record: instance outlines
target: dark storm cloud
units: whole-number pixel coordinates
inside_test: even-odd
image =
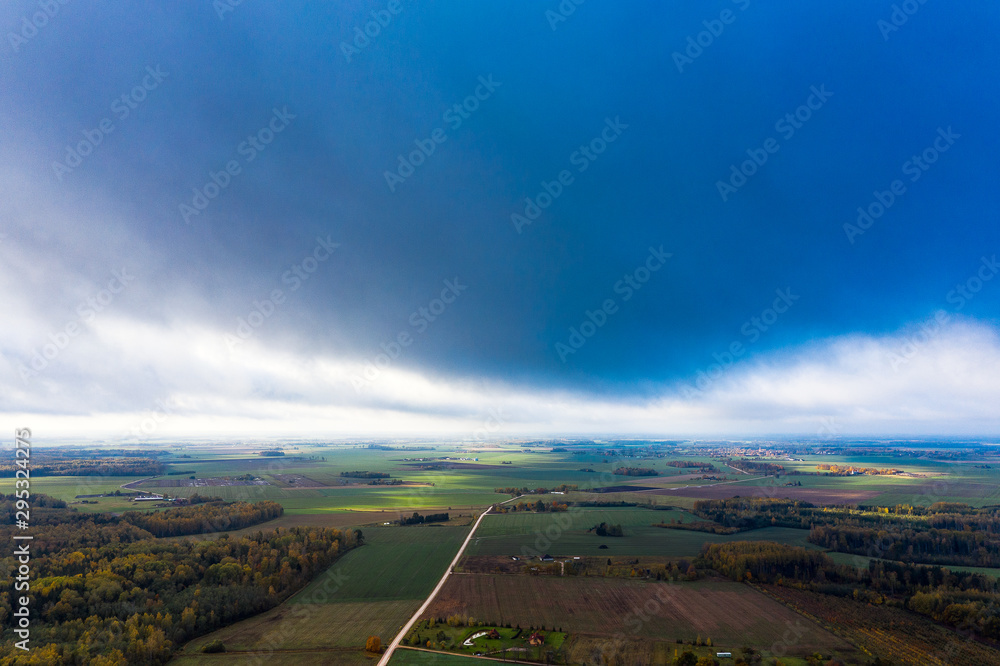
[[[821,336],[892,331],[943,307],[946,294],[998,247],[996,171],[996,6],[925,5],[885,39],[892,4],[720,2],[681,8],[661,3],[602,4],[590,0],[561,21],[545,14],[559,3],[399,3],[315,5],[246,2],[221,15],[208,1],[168,11],[137,2],[97,8],[67,3],[35,37],[4,54],[2,120],[13,148],[5,167],[22,172],[21,207],[4,214],[21,244],[38,248],[58,237],[81,236],[46,260],[98,282],[112,264],[136,262],[143,271],[141,296],[121,303],[123,311],[162,321],[192,320],[229,333],[277,288],[287,299],[255,334],[261,340],[303,352],[369,359],[403,332],[414,337],[397,363],[430,374],[474,374],[542,386],[644,391],[654,384],[689,378],[739,341],[747,358]],[[843,228],[899,178],[907,188],[863,234],[852,238]],[[52,167],[105,119],[115,127],[69,174]],[[32,295],[53,320],[78,301],[50,282]],[[960,136],[926,168],[907,174],[904,163],[935,144],[939,129]],[[556,346],[566,345],[610,298],[614,307],[583,345],[561,358]],[[296,277],[319,237],[341,245],[305,279]],[[962,314],[995,319],[1000,289],[970,299]],[[32,224],[33,203],[41,199],[80,215]],[[38,4],[24,1],[3,9],[3,29],[15,32]],[[673,255],[634,290],[651,250],[661,247]],[[434,315],[446,279],[468,286],[454,302]],[[791,290],[795,304],[771,321],[777,290]],[[515,221],[547,194],[553,201],[527,226]],[[756,158],[752,175],[732,180],[731,167]],[[373,21],[385,23],[365,39],[358,37]],[[153,89],[148,67],[166,73]],[[720,195],[719,180],[734,190]]]

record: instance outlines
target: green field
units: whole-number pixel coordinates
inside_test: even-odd
[[[812,548],[817,548],[807,542],[808,530],[774,527],[753,530],[733,535],[717,535],[700,532],[652,527],[653,523],[675,519],[687,521],[693,519],[692,515],[681,511],[666,511],[637,508],[583,508],[575,511],[556,513],[511,513],[486,516],[466,550],[467,556],[522,556],[525,549],[555,556],[647,556],[680,557],[697,555],[703,544],[739,540],[769,540]],[[600,537],[586,530],[602,522],[623,525],[625,537]]]
[[[337,566],[319,577],[310,585],[292,599],[291,603],[311,603],[315,592],[322,589],[338,588],[331,600],[338,603],[371,600],[424,600],[436,584],[468,533],[468,527],[411,526],[405,527],[370,528],[364,530],[366,545],[346,554]],[[332,585],[330,581],[340,581],[339,585]]]
[[[369,635],[377,635],[387,644],[417,609],[439,580],[468,532],[467,527],[413,526],[409,527],[369,528],[364,530],[366,544],[349,552],[332,567],[285,603],[277,608],[195,640],[186,646],[184,652],[194,662],[212,657],[198,653],[201,646],[213,640],[221,640],[229,651],[247,652],[266,651],[282,654],[295,650],[337,650],[355,660],[360,654]]]

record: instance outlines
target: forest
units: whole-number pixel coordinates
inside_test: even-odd
[[[154,476],[163,474],[166,469],[164,464],[152,458],[124,457],[108,457],[89,459],[61,459],[40,461],[33,465],[31,472],[35,476]],[[0,465],[0,477],[13,477],[17,468],[13,463]]]
[[[613,474],[627,476],[637,476],[641,477],[650,476],[657,476],[658,472],[654,469],[650,468],[632,467],[620,467],[614,470]]]
[[[188,535],[239,529],[277,518],[283,514],[284,508],[275,501],[265,500],[254,503],[238,502],[227,504],[214,502],[194,506],[169,509],[159,512],[153,511],[149,512],[131,511],[124,513],[121,519],[149,532],[156,537],[164,537]]]
[[[31,650],[29,658],[13,646],[14,635],[8,625],[12,611],[12,588],[0,592],[0,623],[5,627],[0,653],[0,663],[41,664],[72,664],[106,666],[165,663],[179,646],[194,637],[274,607],[303,586],[345,552],[363,542],[360,531],[298,527],[261,531],[237,538],[225,534],[213,541],[164,542],[132,522],[107,514],[82,514],[66,507],[65,503],[40,495],[32,498],[31,585],[32,605]],[[207,507],[199,506],[171,510],[165,521],[188,526],[189,516]],[[13,513],[13,495],[0,499],[0,516]],[[0,536],[9,541],[14,529],[7,520],[0,528]],[[12,556],[6,556],[0,563],[8,571],[17,564]]]
[[[818,507],[804,501],[760,498],[734,498],[723,500],[707,500],[694,503],[693,513],[709,522],[696,522],[685,525],[663,524],[659,526],[719,533],[728,533],[770,526],[810,529],[809,541],[832,550],[860,555],[930,564],[993,567],[1000,566],[1000,509],[993,507],[974,508],[964,504],[940,502],[926,507],[903,505],[891,507],[840,506]]]

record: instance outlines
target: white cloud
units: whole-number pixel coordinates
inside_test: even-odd
[[[417,436],[438,434],[468,439],[487,430],[496,436],[527,434],[639,434],[669,436],[741,436],[822,433],[857,434],[995,434],[1000,432],[1000,376],[1000,340],[996,329],[978,322],[956,322],[907,351],[911,358],[892,364],[907,338],[903,334],[880,337],[853,335],[821,341],[733,366],[698,395],[685,394],[678,386],[664,385],[658,395],[634,399],[617,395],[604,396],[510,385],[473,378],[426,376],[397,365],[388,366],[359,393],[351,378],[365,376],[362,360],[303,356],[268,346],[254,338],[230,352],[223,332],[203,325],[150,323],[110,311],[95,318],[47,368],[25,382],[17,377],[17,355],[7,354],[4,385],[0,392],[5,414],[20,427],[32,427],[43,437],[116,438],[134,430],[143,437],[266,437]],[[7,350],[14,341],[0,332],[0,344]]]

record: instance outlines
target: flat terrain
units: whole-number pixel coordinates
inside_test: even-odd
[[[765,650],[781,640],[788,627],[799,624],[802,637],[801,649],[788,652],[806,654],[815,651],[846,653],[854,651],[848,643],[750,587],[738,583],[705,581],[674,583],[643,581],[618,578],[470,574],[453,576],[426,613],[424,618],[445,618],[452,614],[470,615],[491,624],[506,624],[553,628],[573,634],[617,635],[669,641],[711,638],[715,647],[736,649],[746,644]]]
[[[198,652],[202,645],[216,639],[221,640],[229,651],[290,653],[299,650],[337,650],[337,660],[360,657],[368,635],[379,635],[386,644],[418,608],[440,578],[468,531],[462,527],[415,526],[365,529],[366,545],[351,551],[326,572],[297,594],[277,608],[195,640],[185,647],[184,653],[195,660],[212,658]]]
[[[817,505],[856,504],[867,502],[877,497],[880,493],[874,490],[846,490],[815,488],[775,486],[762,487],[745,484],[721,484],[713,486],[690,487],[673,490],[666,489],[646,491],[642,494],[648,494],[705,499],[726,499],[734,497],[756,497],[781,498],[806,501]]]
[[[676,519],[684,521],[696,520],[692,515],[682,511],[666,511],[637,508],[583,508],[575,511],[555,513],[535,513],[521,512],[486,516],[467,550],[467,556],[524,556],[528,554],[549,554],[553,556],[642,556],[689,557],[697,555],[704,543],[718,543],[734,540],[768,540],[814,548],[807,540],[808,530],[774,527],[753,530],[733,535],[716,535],[699,532],[652,527],[653,523]],[[625,537],[601,537],[586,530],[602,522],[623,525]]]
[[[1000,664],[1000,650],[964,637],[937,624],[925,617],[897,608],[854,603],[850,600],[810,592],[770,585],[764,588],[768,593],[821,622],[830,626],[847,639],[865,646],[871,653],[894,663],[945,666],[982,666],[986,664]]]
[[[432,652],[401,647],[395,651],[390,662],[390,666],[423,666],[427,665],[460,666],[480,666],[484,665],[484,660],[465,656],[444,654],[439,652]]]

